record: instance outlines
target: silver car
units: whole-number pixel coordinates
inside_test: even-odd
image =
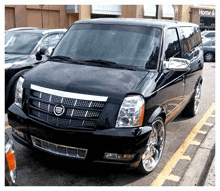
[[[215,60],[215,40],[208,40],[210,41],[206,41],[204,42],[203,40],[203,47],[204,61],[206,62],[210,62]]]
[[[215,38],[215,31],[204,31],[201,33],[202,39],[204,39],[206,38],[214,40]]]

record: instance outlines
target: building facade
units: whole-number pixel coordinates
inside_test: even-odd
[[[73,23],[78,20],[84,19],[103,18],[109,17],[112,18],[129,18],[164,19],[191,22],[198,24],[202,30],[206,29],[211,30],[215,29],[215,5],[201,5],[197,6],[189,5],[157,5],[151,4],[152,5],[145,4],[147,5],[5,5],[5,31],[11,28],[20,27],[27,27],[50,28],[68,28]]]

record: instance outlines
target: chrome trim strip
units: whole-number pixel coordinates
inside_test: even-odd
[[[77,103],[77,99],[76,99],[74,104],[74,108],[75,107]]]
[[[173,80],[163,86],[156,90],[151,94],[153,94],[159,91],[167,86],[175,81],[179,78],[183,77],[187,72],[185,72],[185,73],[179,76]],[[161,76],[162,76],[162,75],[161,74]]]
[[[88,111],[88,109],[85,114],[85,119],[87,117]]]
[[[72,109],[71,116],[72,118],[74,111],[74,109]]]
[[[175,109],[176,111],[176,107],[177,109],[189,96],[193,94],[195,90],[194,90],[183,100],[182,101],[182,102],[176,106],[173,110],[169,112],[166,116],[170,115]]]
[[[63,145],[57,144],[47,141],[44,140],[31,135],[32,142],[34,146],[40,149],[44,150],[48,152],[54,153],[56,154],[70,157],[77,158],[85,159],[87,155],[88,149],[73,147],[71,147]],[[56,152],[51,150],[49,147],[48,149],[41,147],[42,145],[42,141],[43,141],[54,146],[56,146]],[[73,156],[68,154],[67,152],[67,148],[68,148],[72,149],[77,150],[77,156],[75,157]],[[58,152],[57,146],[58,148],[58,146],[66,149],[66,154],[65,154]],[[78,154],[78,150],[82,150],[85,151],[85,156],[83,157],[79,156]],[[41,142],[41,146],[36,145],[33,140],[34,139],[35,139]]]
[[[35,85],[31,84],[31,89],[36,90],[41,92],[50,94],[62,97],[77,99],[83,100],[94,101],[99,101],[106,102],[108,98],[107,96],[99,96],[84,94],[75,93],[62,91],[48,88],[42,87]]]
[[[89,108],[91,107],[92,101],[90,101]]]

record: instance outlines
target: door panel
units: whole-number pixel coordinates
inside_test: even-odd
[[[183,76],[184,72],[164,71],[163,78],[160,85],[164,87],[162,91],[160,92],[164,92],[161,94],[164,95],[164,100],[163,104],[166,109],[167,107],[167,112],[169,113],[173,111],[182,101],[183,99],[184,87],[183,80]],[[166,31],[165,40],[165,60],[167,60],[167,61],[171,58],[180,58],[181,54],[179,39],[176,28],[171,28]]]
[[[185,98],[193,92],[197,81],[201,75],[201,71],[203,67],[203,57],[202,44],[201,46],[202,41],[199,29],[198,28],[190,27],[181,27],[181,32],[183,44],[183,58],[190,60],[190,64],[191,70],[185,74],[185,85],[184,98]]]

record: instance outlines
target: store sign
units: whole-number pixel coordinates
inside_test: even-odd
[[[215,16],[215,10],[211,11],[210,11],[199,9],[199,15],[206,16]]]

